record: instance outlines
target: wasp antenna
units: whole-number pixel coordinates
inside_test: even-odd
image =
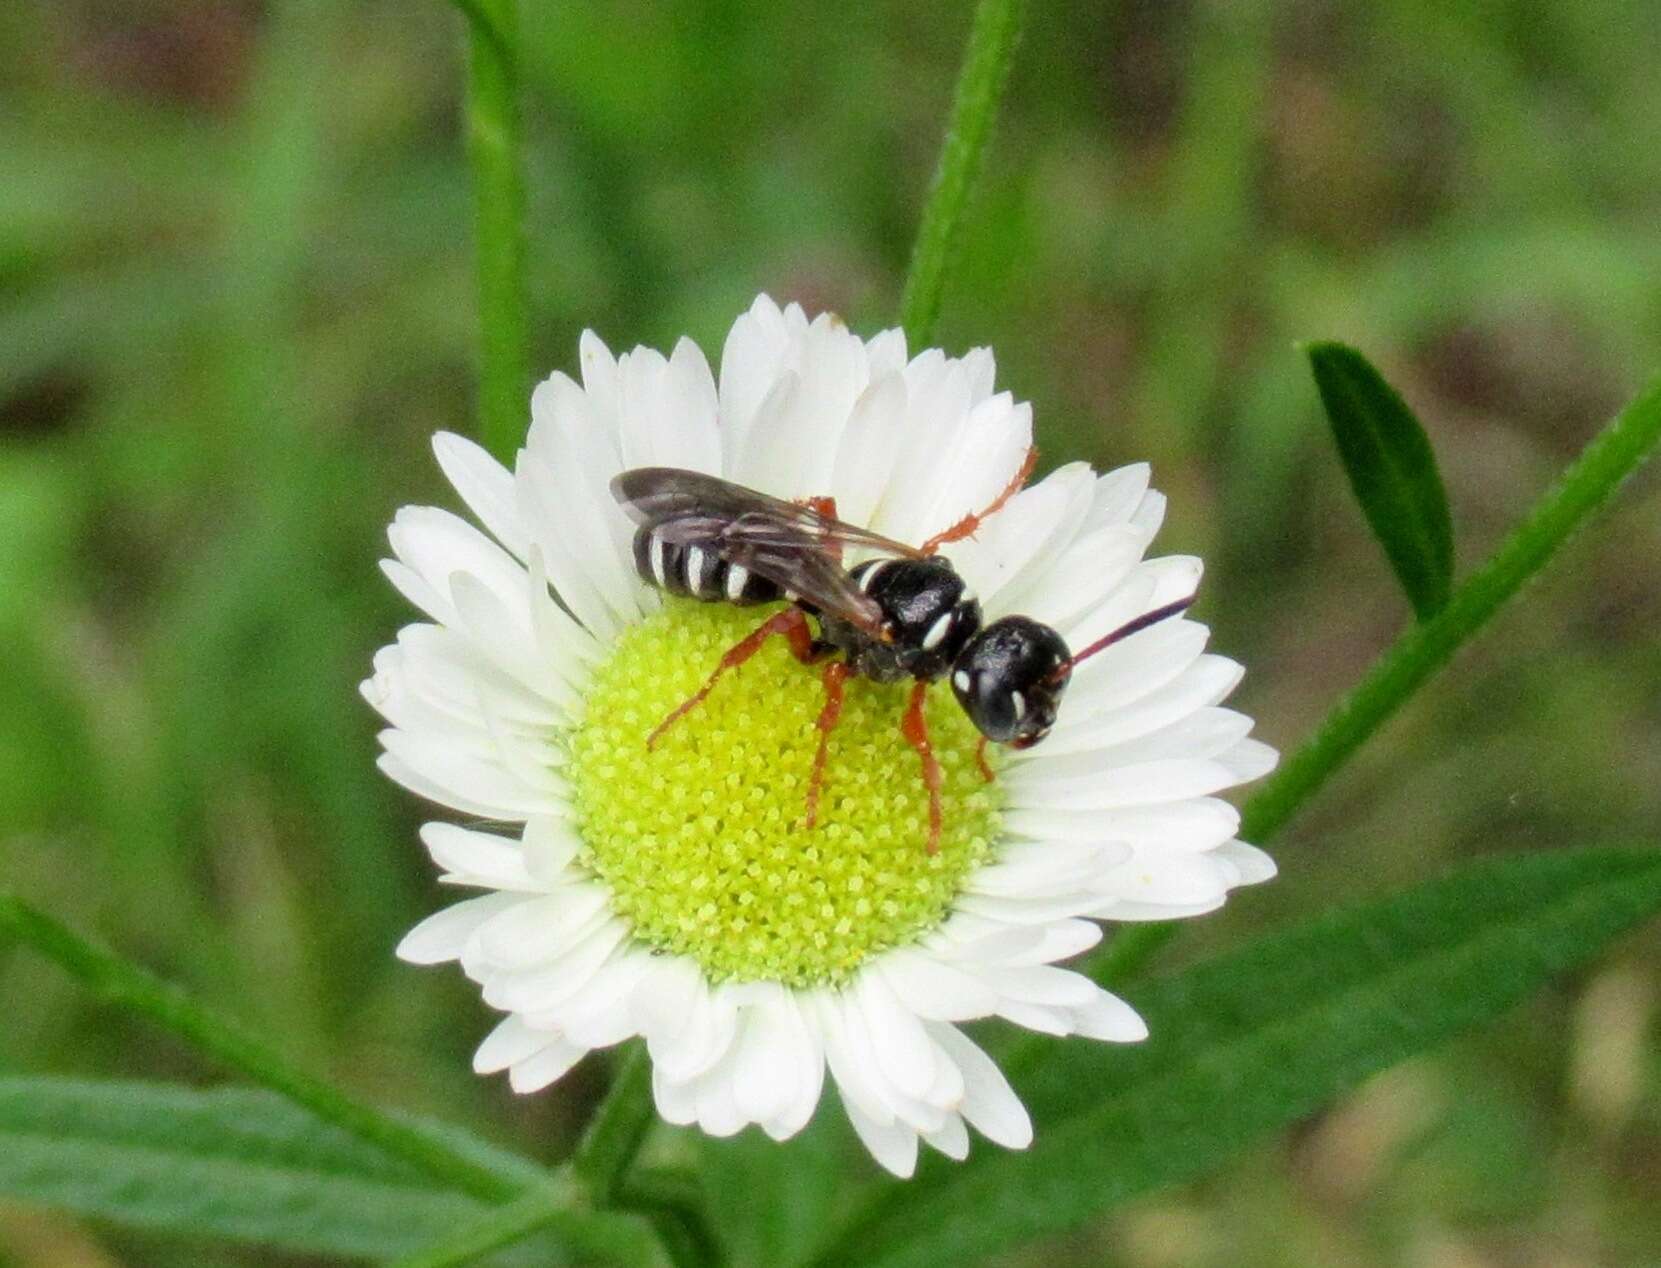
[[[1130,636],[1183,612],[1196,600],[1196,594],[1190,594],[1183,598],[1147,612],[1125,623],[1072,656],[1049,675],[1048,681],[1054,682],[1068,674],[1081,662]]]

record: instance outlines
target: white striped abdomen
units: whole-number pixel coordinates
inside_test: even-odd
[[[705,601],[748,605],[779,600],[785,597],[783,589],[775,583],[723,558],[711,550],[696,545],[665,541],[659,532],[659,526],[643,525],[636,532],[633,542],[633,556],[638,575],[648,584],[669,593]]]

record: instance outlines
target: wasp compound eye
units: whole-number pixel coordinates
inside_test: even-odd
[[[958,701],[982,734],[992,741],[1023,749],[1041,740],[1054,725],[1059,703],[1068,681],[1070,656],[1066,643],[1055,630],[1029,618],[1011,615],[987,625],[971,640],[954,666],[950,681]]]

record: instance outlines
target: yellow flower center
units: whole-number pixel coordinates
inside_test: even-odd
[[[593,680],[582,720],[569,736],[568,777],[583,841],[582,862],[611,887],[613,908],[632,922],[636,938],[656,948],[693,957],[714,980],[769,980],[797,986],[842,982],[871,955],[912,941],[942,922],[967,875],[990,856],[997,834],[1001,787],[984,781],[974,757],[979,735],[942,683],[928,694],[928,728],[943,771],[943,829],[937,854],[927,854],[928,799],[918,755],[899,731],[909,687],[849,679],[843,713],[831,737],[816,827],[808,830],[804,814],[823,695],[818,668],[797,663],[780,637],[722,679],[707,699],[668,729],[651,751],[645,739],[670,712],[698,689],[725,652],[771,612],[671,599],[659,613],[625,632]]]

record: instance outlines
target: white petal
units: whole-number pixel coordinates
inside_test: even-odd
[[[1169,758],[1072,773],[1044,764],[1033,764],[1017,783],[1012,779],[1008,786],[1011,807],[1058,807],[1064,809],[1110,810],[1207,796],[1242,782],[1234,770],[1216,761]]]
[[[903,1095],[916,1099],[924,1099],[936,1076],[934,1051],[919,1019],[903,1006],[890,988],[874,972],[860,975],[851,990],[882,1072]]]
[[[493,968],[513,969],[540,966],[571,950],[608,918],[606,890],[596,884],[572,886],[554,894],[539,896],[514,906],[479,928],[476,938],[476,949],[480,960]]]
[[[760,295],[749,311],[736,320],[728,335],[721,357],[719,388],[720,421],[727,457],[724,468],[733,479],[738,476],[737,456],[742,454],[758,408],[783,371],[789,335],[783,314],[768,296]]]
[[[550,1032],[531,1029],[519,1015],[511,1014],[492,1030],[476,1051],[473,1060],[473,1070],[480,1075],[497,1073],[560,1041],[559,1036]]]
[[[1072,1008],[1076,1034],[1086,1037],[1115,1042],[1139,1042],[1147,1038],[1148,1032],[1147,1026],[1136,1012],[1122,1000],[1098,988],[1088,1003]]]
[[[900,1002],[919,1017],[945,1021],[967,1020],[988,1016],[995,1011],[998,996],[988,985],[970,973],[917,951],[897,950],[886,953],[872,969],[879,972]]]
[[[585,329],[579,339],[579,362],[584,392],[588,395],[597,417],[610,426],[615,427],[619,393],[617,360],[604,342],[594,331]]]
[[[1186,619],[1165,621],[1126,637],[1080,664],[1067,691],[1061,715],[1061,724],[1102,716],[1109,710],[1122,708],[1167,686],[1202,655],[1210,632],[1204,626]],[[1120,623],[1150,609],[1151,588],[1147,588],[1141,604],[1134,610],[1114,615]],[[1085,640],[1078,639],[1075,645],[1085,647]],[[1030,751],[1036,754],[1045,746],[1040,745]]]
[[[738,483],[784,498],[809,495],[797,492],[799,481],[799,440],[789,422],[795,417],[801,384],[798,374],[787,370],[780,375],[758,406],[746,446],[739,456],[733,477]]]
[[[1098,881],[1098,891],[1105,896],[1128,899],[1143,903],[1182,906],[1202,905],[1220,902],[1227,889],[1226,879],[1205,854],[1166,854],[1156,851],[1150,851],[1131,862],[1106,872]]]
[[[1256,740],[1243,739],[1217,757],[1217,761],[1232,773],[1236,780],[1243,783],[1260,778],[1275,769],[1279,756],[1275,749]]]
[[[1256,884],[1273,878],[1278,871],[1272,858],[1262,850],[1243,841],[1233,840],[1218,846],[1212,856],[1225,860],[1233,866],[1239,877],[1239,884]]]
[[[923,1138],[928,1144],[954,1160],[961,1161],[967,1157],[970,1143],[964,1120],[957,1114],[948,1115],[944,1126],[937,1131],[926,1134]]]
[[[821,1060],[795,1006],[783,988],[767,983],[769,990],[740,1009],[743,1019],[733,1058],[734,1095],[738,1110],[749,1122],[766,1123],[791,1116],[798,1110],[804,1088],[816,1081],[813,1065]]]
[[[509,1084],[516,1093],[525,1094],[539,1091],[561,1078],[586,1054],[587,1050],[560,1040],[512,1066],[509,1071]]]
[[[891,1125],[895,1120],[893,1109],[882,1092],[880,1075],[876,1071],[875,1062],[864,1050],[863,1038],[856,1044],[850,1030],[858,1024],[855,1006],[840,992],[814,992],[804,1003],[813,1010],[815,1023],[823,1045],[827,1065],[845,1103],[855,1104],[866,1118],[881,1126]]]
[[[987,971],[987,981],[1004,998],[1050,1007],[1073,1009],[1089,1003],[1100,990],[1091,980],[1081,974],[1047,965],[1036,965],[1019,968],[1007,968]]]
[[[580,840],[576,831],[567,821],[559,817],[541,816],[527,820],[521,839],[525,866],[529,874],[543,887],[548,888],[565,881],[568,867],[575,858],[580,847]]]
[[[531,1014],[532,1024],[553,1023],[575,1043],[589,1049],[610,1047],[638,1033],[629,1004],[630,992],[649,969],[650,953],[624,943],[618,946],[577,991],[544,1014]]]
[[[523,903],[524,897],[513,894],[491,894],[462,901],[429,916],[416,925],[400,942],[395,953],[400,959],[417,964],[436,964],[459,958],[467,942],[481,925],[499,914]]]
[[[704,1073],[728,1054],[737,1033],[738,1010],[727,991],[711,990],[699,973],[692,1002],[688,1008],[684,1027],[672,1035],[662,1034],[650,1036],[655,1064],[674,1082],[689,1082]]]
[[[961,1113],[968,1122],[989,1139],[1008,1148],[1023,1149],[1032,1142],[1032,1127],[1030,1118],[997,1066],[983,1051],[953,1026],[934,1022],[929,1028],[931,1036],[953,1061],[963,1075],[965,1090]]]
[[[485,801],[472,798],[438,784],[390,754],[383,754],[377,761],[377,766],[386,776],[413,793],[450,808],[492,820],[511,822],[521,820],[524,816]],[[556,808],[550,807],[548,813]]]
[[[843,1100],[844,1108],[857,1136],[880,1165],[901,1179],[909,1179],[915,1170],[918,1148],[918,1133],[909,1127],[898,1123],[882,1124],[866,1115],[853,1100],[844,1095]]]
[[[1166,921],[1208,914],[1224,904],[1224,895],[1219,894],[1208,901],[1186,904],[1161,904],[1130,899],[1109,899],[1088,912],[1094,918],[1119,922]]]
[[[895,372],[874,379],[857,400],[842,436],[830,486],[836,493],[839,517],[854,524],[872,524],[878,521],[881,505],[895,467],[903,435],[902,424],[906,406],[906,390],[903,377]]]
[[[423,825],[419,834],[434,860],[448,875],[445,879],[462,884],[506,890],[534,891],[538,886],[526,870],[522,851],[517,841],[493,834],[468,830],[448,823],[434,822]]]
[[[492,972],[481,976],[485,1003],[499,1009],[535,1013],[551,1010],[583,989],[626,935],[627,928],[623,921],[603,919],[583,932],[571,947],[557,958],[525,971]]]
[[[564,808],[563,784],[550,772],[545,772],[534,786],[521,779],[519,771],[510,772],[497,763],[473,758],[428,735],[386,729],[378,737],[388,752],[379,764],[385,773],[414,791],[457,809],[481,813],[488,818],[518,821],[533,815],[560,814]],[[412,772],[416,779],[405,779],[405,772]]]
[[[947,548],[954,564],[979,594],[988,622],[1009,612],[999,597],[1036,561],[1046,560],[1072,538],[1089,507],[1093,478],[1086,464],[1074,463],[1063,467],[1013,497],[1000,512],[988,519],[974,538]]]
[[[1113,524],[1127,523],[1141,504],[1148,489],[1152,471],[1147,463],[1134,463],[1098,476],[1093,496],[1091,509],[1084,526],[1086,531]]]
[[[521,560],[525,558],[530,538],[521,521],[513,487],[513,476],[481,447],[467,438],[448,432],[441,432],[434,436],[433,448],[441,469],[471,511],[498,541]]]

